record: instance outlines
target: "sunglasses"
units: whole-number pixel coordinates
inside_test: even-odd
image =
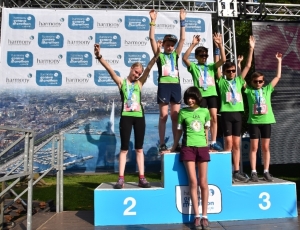
[[[260,84],[261,84],[265,81],[261,80],[253,80],[252,82],[255,84],[259,83]]]
[[[204,54],[200,55],[197,55],[202,58],[206,58],[210,55]]]
[[[236,72],[235,68],[234,70],[226,70],[226,73],[235,73]]]

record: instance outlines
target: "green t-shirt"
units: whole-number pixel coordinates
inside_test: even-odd
[[[249,115],[247,123],[252,124],[269,124],[276,123],[271,104],[271,95],[274,90],[274,89],[270,83],[266,86],[261,88],[261,90],[256,90],[253,88],[249,86],[246,87],[245,92],[247,96],[248,103],[249,107]],[[257,98],[260,103],[258,107]]]
[[[192,108],[187,107],[186,108],[182,108],[179,113],[178,120],[178,124],[181,125],[183,131],[182,144],[183,146],[194,147],[203,147],[207,146],[205,128],[205,122],[210,121],[210,117],[209,110],[206,108],[200,108],[200,107],[195,110],[190,109]]]
[[[127,79],[124,79],[120,90],[122,105],[122,110],[121,115],[123,116],[142,117],[143,117],[143,110],[141,102],[141,91],[137,80],[134,84],[128,83]],[[128,100],[129,95],[131,95],[131,100]]]
[[[170,54],[160,53],[159,57],[157,61],[158,71],[158,76],[159,74],[158,81],[160,83],[180,83],[179,77],[178,64],[178,55],[175,50]],[[173,64],[173,68],[172,70],[172,66]]]
[[[215,72],[216,70],[215,63],[207,64],[207,78],[206,80],[207,84],[207,88],[205,91],[203,87],[204,75],[204,71],[205,67],[204,64],[200,65],[195,63],[191,63],[187,70],[191,73],[193,80],[194,86],[198,88],[199,89],[202,96],[202,97],[217,96],[217,94],[215,82]],[[199,69],[200,67],[201,71]]]
[[[244,107],[242,95],[242,88],[245,83],[245,81],[242,76],[238,76],[231,80],[226,80],[224,76],[221,77],[221,78],[217,80],[217,83],[219,87],[221,100],[221,105],[220,112],[237,112],[244,111]],[[234,93],[234,97],[233,99],[233,95],[232,90]]]

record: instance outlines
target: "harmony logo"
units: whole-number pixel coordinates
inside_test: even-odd
[[[6,79],[6,83],[9,84],[13,84],[11,83],[16,84],[26,84],[28,83],[30,79],[16,78],[11,78],[13,79],[7,78]]]
[[[173,24],[156,24],[156,28],[159,29],[174,29],[175,27],[175,25]]]
[[[182,78],[182,83],[185,84],[189,84],[193,85],[193,80],[191,79]]]
[[[147,41],[129,41],[125,40],[124,42],[126,46],[132,45],[130,46],[143,46],[147,45]]]
[[[39,21],[39,27],[61,27],[62,23],[60,22],[43,22]]]
[[[66,77],[66,84],[76,84],[78,83],[83,84],[87,84],[89,82],[89,78],[70,78]]]
[[[119,22],[117,23],[108,22],[106,23],[97,22],[97,27],[100,28],[118,28],[120,24]]]
[[[115,59],[105,59],[107,63],[114,65],[119,63],[119,60]],[[98,59],[97,62],[98,63],[100,63]]]
[[[89,45],[90,43],[90,41],[84,40],[67,40],[67,45],[72,46],[76,46]]]
[[[39,65],[56,65],[60,63],[60,60],[58,59],[38,59],[37,57],[37,62],[35,62]]]
[[[22,45],[26,46],[31,44],[31,41],[29,40],[14,40],[8,39],[8,45]]]

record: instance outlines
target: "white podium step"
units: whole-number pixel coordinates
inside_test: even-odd
[[[101,184],[94,191],[94,204],[95,208],[94,213],[95,226],[116,225],[159,224],[184,223],[192,222],[193,218],[190,214],[192,213],[192,206],[190,200],[187,176],[183,165],[179,160],[179,154],[172,153],[164,155],[162,159],[162,182],[151,183],[152,187],[147,189],[139,188],[136,183],[126,183],[124,189],[118,190],[113,189],[114,182]],[[264,181],[244,183],[236,183],[232,184],[231,165],[231,153],[227,152],[221,152],[219,153],[211,153],[211,160],[208,167],[208,180],[210,193],[208,205],[208,217],[210,221],[243,220],[275,218],[298,217],[297,208],[296,187],[295,183],[275,178],[275,182],[269,183]],[[199,206],[201,211],[201,197],[199,197]]]

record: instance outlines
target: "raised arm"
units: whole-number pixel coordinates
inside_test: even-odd
[[[200,41],[200,35],[194,35],[193,38],[193,40],[190,46],[185,53],[182,59],[186,66],[189,67],[190,65],[189,57],[192,51],[197,45]]]
[[[120,88],[121,88],[122,80],[119,76],[117,76],[113,69],[111,67],[102,56],[100,53],[100,46],[99,44],[95,44],[94,47],[94,53],[96,57],[101,64],[108,72],[113,80],[118,86]]]
[[[221,34],[217,33],[214,33],[213,36],[214,43],[217,44],[218,47],[220,51],[220,58],[215,64],[216,68],[218,68],[222,66],[226,61],[226,57],[224,48],[222,42],[222,38]]]
[[[157,50],[155,54],[148,64],[144,71],[142,75],[139,79],[139,82],[143,85],[146,81],[150,71],[153,66],[156,62],[156,61],[158,58],[160,54],[162,45],[162,41],[157,41],[156,47],[157,45]]]
[[[217,63],[220,59],[220,51],[218,43],[217,44],[214,40],[215,47],[214,56],[214,63]],[[222,75],[220,66],[218,69],[217,67],[217,71],[216,76],[218,80]]]
[[[180,9],[180,38],[177,46],[176,51],[178,55],[181,53],[185,40],[185,26],[186,10],[184,9]]]
[[[237,62],[237,68],[238,66],[237,71],[237,75],[241,75],[241,62],[242,62],[244,57],[242,56],[244,55],[238,55]]]
[[[153,8],[149,13],[151,22],[150,23],[149,37],[152,50],[155,55],[157,48],[157,44],[155,40],[155,27],[156,23],[157,13]]]
[[[278,61],[277,70],[275,78],[271,81],[271,85],[274,87],[276,86],[281,77],[282,60],[282,54],[277,52],[276,55],[276,57]]]
[[[243,78],[243,80],[246,76],[251,67],[253,54],[255,45],[255,41],[254,36],[250,36],[249,39],[249,50],[248,55],[247,62],[244,68],[241,73],[241,75]]]

